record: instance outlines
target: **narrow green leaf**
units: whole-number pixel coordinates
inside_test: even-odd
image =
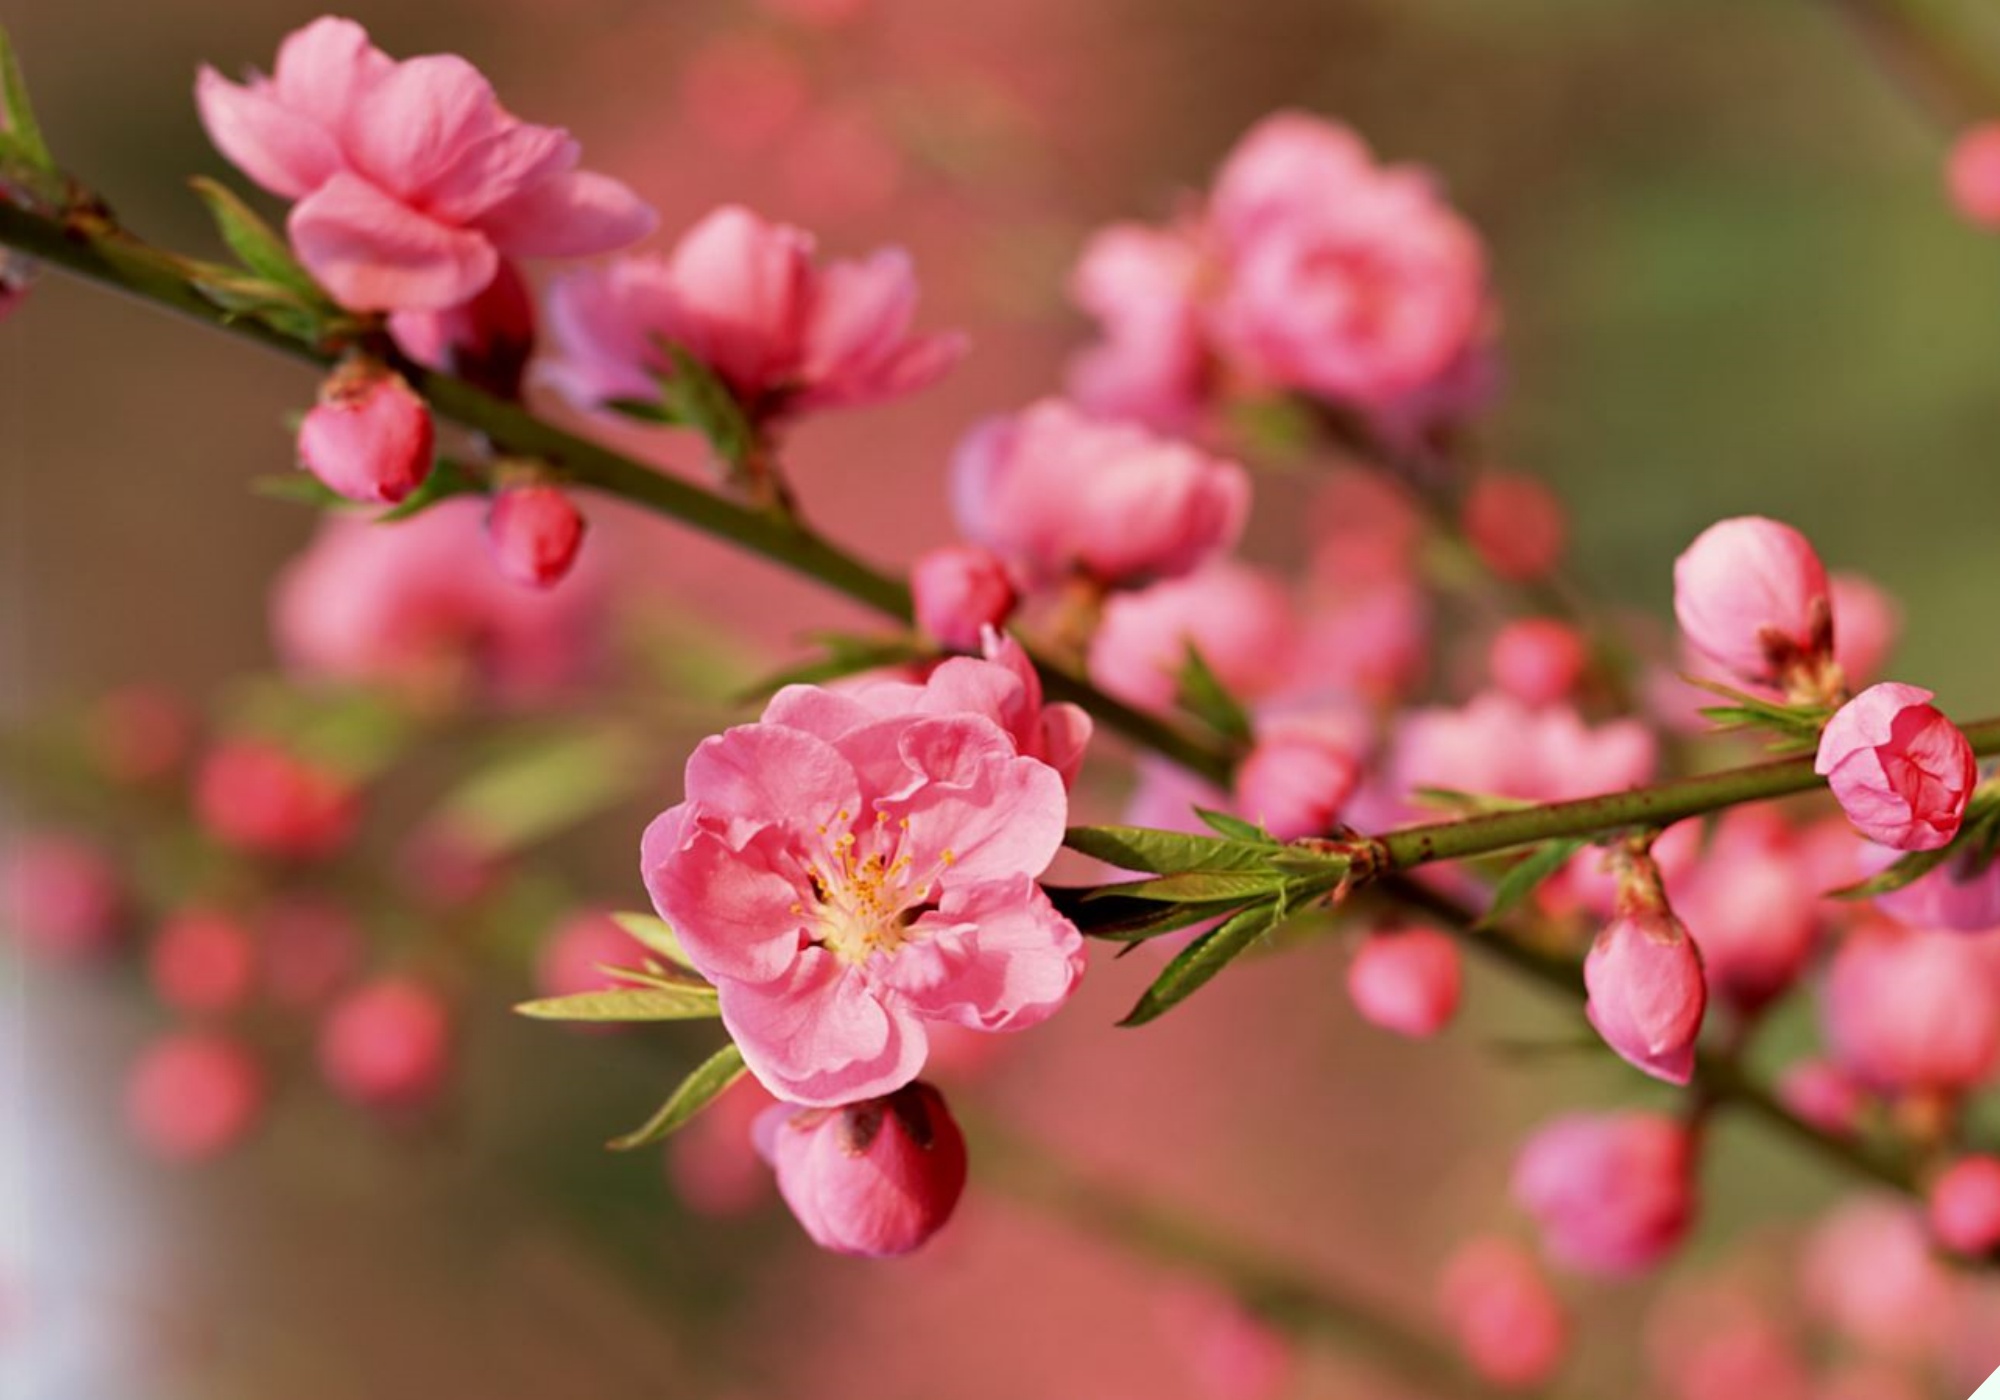
[[[377,524],[394,523],[414,516],[445,499],[466,494],[482,494],[486,484],[462,465],[449,459],[439,459],[429,474],[417,489],[394,507],[376,517]]]
[[[861,639],[845,637],[841,646],[829,646],[827,656],[771,674],[744,688],[731,698],[739,706],[766,699],[787,686],[820,684],[873,670],[899,665],[935,655],[928,648],[910,638]]]
[[[1217,928],[1194,941],[1166,966],[1119,1025],[1130,1028],[1152,1021],[1192,994],[1276,925],[1282,913],[1276,900],[1246,906]]]
[[[671,426],[678,423],[668,408],[662,401],[620,397],[603,401],[600,406],[637,421],[655,425]]]
[[[1479,923],[1480,928],[1492,928],[1523,901],[1589,842],[1580,838],[1561,838],[1546,842],[1510,867],[1495,887],[1492,904]]]
[[[1958,842],[1940,848],[1907,853],[1886,869],[1871,877],[1827,892],[1826,897],[1847,900],[1861,900],[1901,889],[1944,865],[1961,851]]]
[[[652,1144],[665,1138],[694,1117],[746,1071],[741,1051],[732,1043],[723,1047],[689,1074],[654,1114],[641,1127],[610,1141],[608,1145],[613,1150],[626,1151]]]
[[[591,1022],[639,1022],[714,1018],[720,1015],[716,990],[691,984],[622,987],[527,1001],[514,1007],[517,1013],[534,1019]]]
[[[655,775],[644,744],[623,729],[555,733],[540,742],[515,744],[448,794],[428,819],[485,856],[500,856],[545,839],[632,796]]]
[[[251,489],[259,496],[320,509],[342,509],[352,504],[306,470],[296,470],[291,472],[258,476],[251,481]]]
[[[1228,839],[1272,846],[1282,845],[1262,827],[1231,814],[1196,805],[1193,810],[1198,819],[1218,834]]]
[[[694,972],[693,966],[678,938],[670,926],[654,915],[632,911],[613,912],[609,917],[626,933],[654,953],[680,967]]]
[[[1130,900],[1172,903],[1235,903],[1276,894],[1286,882],[1286,876],[1273,871],[1187,871],[1145,880],[1101,887],[1101,895]]]
[[[1121,898],[1113,888],[1044,886],[1054,906],[1086,936],[1133,944],[1232,913],[1241,906],[1239,901],[1224,901],[1211,904],[1193,903],[1164,903],[1150,900]]]
[[[1177,680],[1177,701],[1181,707],[1201,720],[1222,735],[1247,744],[1252,738],[1251,722],[1241,704],[1227,689],[1209,666],[1196,647],[1189,644]]]
[[[10,137],[9,145],[38,172],[52,177],[58,171],[33,108],[15,48],[5,27],[0,25],[0,113],[4,113],[4,121],[0,121]]]
[[[674,421],[701,431],[721,459],[739,467],[747,460],[756,438],[743,409],[731,391],[711,367],[678,344],[663,343],[672,365],[671,375],[661,378],[661,403]]]
[[[302,265],[295,259],[285,239],[229,188],[207,177],[194,177],[189,183],[207,208],[224,242],[250,272],[295,294],[308,303],[320,304],[332,312],[333,305]]]
[[[1168,875],[1196,871],[1239,871],[1268,869],[1273,850],[1269,843],[1256,843],[1127,826],[1088,826],[1070,828],[1065,835],[1065,846],[1121,869]]]

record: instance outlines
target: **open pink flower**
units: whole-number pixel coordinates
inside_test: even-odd
[[[658,911],[673,926],[698,969],[718,986],[722,1017],[751,1070],[775,1094],[796,1103],[826,1107],[889,1093],[916,1078],[927,1057],[926,1023],[941,1021],[989,1031],[1018,1029],[1046,1019],[1067,999],[1083,969],[1082,939],[1035,883],[1060,846],[1068,806],[1061,777],[1051,766],[1020,754],[1013,739],[991,720],[975,713],[882,713],[854,698],[803,685],[778,692],[760,721],[706,740],[686,765],[686,800],[653,820],[642,842],[642,871]]]
[[[1430,787],[1538,802],[1566,800],[1642,785],[1652,775],[1656,754],[1654,738],[1644,725],[1632,720],[1612,721],[1595,727],[1587,726],[1573,707],[1557,704],[1532,709],[1508,694],[1486,691],[1458,709],[1430,708],[1407,713],[1396,734],[1393,770],[1404,791]]]
[[[1106,603],[1086,660],[1091,680],[1103,690],[1137,707],[1164,711],[1174,703],[1190,649],[1197,651],[1208,668],[1235,698],[1248,702],[1270,697],[1294,673],[1298,623],[1282,582],[1269,572],[1232,560],[1221,561],[1189,575],[1114,596]]]
[[[1869,839],[1901,851],[1931,850],[1946,845],[1956,836],[1978,775],[1975,756],[1965,736],[1931,703],[1932,691],[1887,681],[1870,687],[1836,712],[1822,732],[1814,771],[1825,777],[1852,824]]]
[[[1072,359],[1066,382],[1077,403],[1096,413],[1141,422],[1165,431],[1186,429],[1200,413],[1210,377],[1209,357],[1204,340],[1199,296],[1204,258],[1196,230],[1120,223],[1099,231],[1087,246],[1069,281],[1072,300],[1098,319],[1105,336]]]
[[[295,203],[287,227],[298,257],[337,301],[356,311],[438,310],[469,300],[495,279],[503,256],[583,256],[627,245],[651,231],[655,215],[627,187],[602,175],[577,170],[580,147],[561,129],[525,123],[502,108],[486,79],[461,57],[433,54],[397,63],[373,45],[354,21],[327,17],[290,34],[280,47],[274,72],[239,85],[204,66],[195,87],[202,122],[221,152],[258,185]]]
[[[863,259],[816,263],[814,238],[803,229],[769,222],[740,206],[725,206],[708,215],[685,234],[668,257],[637,255],[563,275],[551,287],[546,311],[557,352],[543,371],[560,393],[586,408],[621,398],[650,400],[658,396],[658,378],[673,371],[664,344],[678,345],[717,373],[755,419],[889,400],[927,387],[952,367],[965,351],[963,336],[913,332],[918,289],[910,258],[902,249],[882,249]]]

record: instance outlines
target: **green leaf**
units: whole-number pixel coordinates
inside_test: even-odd
[[[1212,903],[1170,903],[1121,897],[1114,887],[1082,887],[1047,886],[1043,887],[1058,911],[1071,920],[1084,935],[1112,941],[1135,943],[1231,914],[1241,905],[1235,900]]]
[[[1159,874],[1226,871],[1268,871],[1274,850],[1268,842],[1257,843],[1127,826],[1088,826],[1068,828],[1063,841],[1069,848],[1122,869]]]
[[[1262,827],[1231,814],[1196,805],[1193,810],[1198,819],[1218,834],[1228,839],[1277,847],[1282,845]]]
[[[342,509],[353,505],[309,472],[301,469],[290,472],[258,476],[251,481],[251,489],[260,496],[319,509]]]
[[[741,1051],[732,1043],[723,1047],[689,1074],[654,1114],[641,1127],[610,1141],[609,1148],[622,1151],[636,1149],[662,1140],[694,1117],[746,1071]]]
[[[8,145],[15,157],[43,175],[55,176],[58,171],[33,108],[15,48],[4,26],[0,26],[0,111]]]
[[[602,401],[600,406],[635,420],[657,426],[674,426],[677,421],[664,403],[659,400],[647,400],[620,397]]]
[[[1145,880],[1101,887],[1101,895],[1130,900],[1171,903],[1237,903],[1276,894],[1288,878],[1276,871],[1186,871]]]
[[[927,647],[909,638],[885,638],[877,639],[843,637],[827,641],[827,654],[816,660],[782,670],[763,678],[733,695],[733,702],[742,705],[766,699],[788,685],[812,685],[934,656]]]
[[[513,745],[447,795],[428,819],[485,856],[501,856],[548,838],[631,797],[655,777],[644,744],[619,728],[557,733],[537,743]]]
[[[1510,867],[1495,886],[1492,904],[1477,926],[1483,929],[1492,928],[1589,843],[1583,838],[1561,838],[1546,842]]]
[[[1955,842],[1944,847],[1907,853],[1886,869],[1872,877],[1829,891],[1825,897],[1846,900],[1860,900],[1895,891],[1908,885],[1941,867],[1960,851],[1959,843]]]
[[[1277,924],[1284,914],[1280,901],[1255,903],[1242,909],[1217,928],[1194,941],[1166,966],[1119,1025],[1128,1028],[1151,1022],[1198,989]]]
[[[285,239],[232,191],[213,179],[194,177],[190,182],[196,194],[202,199],[226,244],[250,273],[294,293],[308,304],[318,304],[330,312],[337,309],[303,266],[296,261]]]
[[[1247,713],[1214,673],[1196,647],[1190,644],[1177,679],[1177,703],[1222,735],[1242,743],[1248,743],[1252,737],[1251,724]]]
[[[376,524],[396,523],[414,516],[443,500],[460,495],[485,493],[485,483],[462,465],[450,459],[439,459],[421,484],[409,496],[392,508],[376,517]]]
[[[632,911],[611,913],[611,920],[630,936],[657,955],[678,966],[693,971],[693,966],[678,938],[670,926],[654,915]]]
[[[716,989],[689,983],[611,988],[523,1002],[514,1008],[517,1013],[534,1019],[589,1022],[639,1022],[714,1018],[720,1015]]]
[[[672,364],[672,374],[661,380],[661,401],[672,420],[701,431],[721,459],[739,467],[748,459],[756,438],[740,403],[714,370],[679,344],[668,343],[663,346]]]
[[[311,343],[320,339],[329,319],[326,309],[279,284],[237,270],[210,264],[195,264],[189,276],[190,284],[206,299],[233,318],[253,320],[292,339]]]

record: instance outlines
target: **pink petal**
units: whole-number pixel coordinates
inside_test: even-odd
[[[331,133],[277,101],[268,83],[258,82],[245,87],[228,81],[210,67],[203,66],[196,81],[196,101],[203,126],[220,153],[253,181],[275,195],[294,200],[308,193],[343,168],[343,158]]]
[[[914,940],[894,955],[887,979],[925,1017],[987,1031],[1022,1029],[1046,1019],[1066,1001],[1085,970],[1084,942],[1072,923],[1060,915],[1032,879],[1025,875],[947,890],[937,912],[924,917],[914,928],[921,934],[938,925],[937,935]]]
[[[271,81],[273,96],[287,108],[326,131],[337,142],[342,139],[363,101],[398,65],[372,44],[364,28],[352,20],[326,16],[290,34],[280,46]]]
[[[752,1073],[775,1094],[791,1102],[811,1106],[833,1106],[885,1094],[911,1081],[921,1070],[929,1048],[921,1022],[894,1003],[879,999],[859,970],[820,948],[805,949],[787,978],[761,984],[726,981],[719,986],[722,1017]]]
[[[899,740],[904,764],[926,780],[907,797],[877,804],[894,821],[909,821],[906,849],[935,859],[950,851],[948,882],[958,884],[1023,874],[1040,874],[1061,847],[1068,801],[1061,777],[1047,763],[1014,755],[1012,741],[988,721],[965,715],[910,723]]]
[[[484,145],[515,122],[500,107],[487,80],[466,59],[443,54],[425,56],[400,63],[376,85],[367,104],[355,112],[347,132],[347,148],[356,168],[384,189],[413,203],[424,204],[435,188],[450,177],[473,148]],[[470,191],[448,187],[442,193],[463,200]]]
[[[358,311],[441,309],[468,300],[490,282],[499,268],[499,255],[484,235],[439,224],[394,199],[361,178],[343,172],[295,206],[287,223],[292,242],[302,262],[340,304]]]
[[[782,831],[767,827],[753,833],[740,845],[733,844],[719,824],[684,805],[655,818],[642,841],[642,875],[657,910],[674,930],[702,974],[715,980],[738,979],[761,983],[784,977],[796,961],[812,898]]]
[[[705,810],[760,825],[783,824],[800,831],[834,825],[841,812],[858,819],[863,809],[863,798],[854,767],[847,756],[810,734],[769,724],[739,726],[702,742],[689,759],[686,770],[686,793]]]
[[[480,225],[498,245],[515,256],[564,257],[587,256],[627,246],[649,235],[658,225],[658,214],[623,183],[592,171],[569,171],[537,180],[480,216]]]

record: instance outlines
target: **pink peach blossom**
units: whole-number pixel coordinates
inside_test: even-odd
[[[1428,928],[1371,932],[1358,949],[1346,973],[1349,997],[1363,1019],[1376,1026],[1414,1039],[1437,1035],[1455,1016],[1461,994],[1462,966],[1457,946],[1447,935]]]
[[[1276,692],[1291,673],[1297,624],[1288,597],[1277,577],[1243,563],[1224,561],[1136,592],[1116,594],[1107,601],[1088,653],[1088,674],[1097,687],[1140,708],[1163,711],[1173,705],[1190,648],[1199,652],[1204,663],[1228,691],[1240,701],[1253,702]]]
[[[1574,1114],[1548,1123],[1522,1148],[1513,1173],[1513,1197],[1540,1225],[1549,1254],[1558,1261],[1581,1272],[1603,1275],[1634,1274],[1652,1267],[1677,1247],[1695,1218],[1691,1145],[1682,1126],[1666,1116],[1633,1111],[1607,1114]]]
[[[999,557],[976,545],[950,545],[927,551],[912,564],[910,580],[916,622],[923,631],[950,649],[970,652],[979,650],[984,629],[1004,626],[1017,601],[1014,585]]]
[[[359,793],[346,775],[296,754],[276,742],[258,738],[236,738],[219,743],[204,759],[195,778],[194,805],[202,825],[216,839],[232,847],[263,855],[303,860],[325,858],[338,852],[352,837],[360,817]]]
[[[1361,779],[1361,764],[1350,737],[1340,730],[1301,717],[1264,722],[1258,728],[1255,744],[1236,769],[1234,810],[1284,841],[1329,834]]]
[[[451,1023],[448,1009],[438,993],[423,983],[404,977],[386,977],[361,986],[337,1001],[320,1025],[317,1048],[319,1068],[335,1092],[355,1104],[372,1109],[401,1112],[426,1107],[437,1097],[451,1069]]]
[[[1962,218],[1976,227],[1989,230],[2000,229],[2000,122],[1986,121],[1968,127],[1958,135],[1950,150],[1946,170],[1946,185],[1952,204]]]
[[[1339,595],[1386,581],[1414,580],[1429,526],[1408,485],[1376,469],[1336,467],[1312,503],[1309,525],[1313,583]]]
[[[1928,850],[1948,844],[1957,833],[1978,774],[1976,758],[1966,737],[1930,702],[1932,691],[1891,682],[1873,685],[1842,707],[1823,729],[1814,770],[1826,779],[1852,824],[1869,839],[1901,851]]]
[[[603,252],[634,242],[652,229],[655,216],[625,185],[576,168],[580,148],[563,130],[526,123],[502,109],[486,79],[461,57],[434,54],[397,63],[372,45],[361,25],[329,16],[286,37],[271,76],[254,75],[240,86],[204,66],[195,87],[202,123],[221,152],[259,185],[294,204],[286,226],[299,259],[336,300],[356,311],[440,310],[472,299],[496,277],[503,256],[577,256]]]
[[[1071,359],[1066,384],[1075,402],[1093,413],[1135,421],[1165,431],[1184,430],[1198,419],[1210,386],[1210,359],[1203,333],[1200,295],[1204,256],[1196,231],[1185,227],[1157,228],[1123,222],[1098,231],[1087,245],[1070,279],[1071,299],[1099,322],[1103,338]]]
[[[1984,1081],[2000,1062],[2000,989],[1975,942],[1949,933],[1889,931],[1851,933],[1834,958],[1825,983],[1821,1011],[1828,1043],[1836,1063],[1862,1083],[1885,1090],[1960,1091]]]
[[[250,932],[237,918],[216,909],[188,908],[170,917],[155,934],[149,957],[149,968],[154,990],[164,1004],[187,1014],[226,1012],[238,1008],[250,998],[257,980],[257,951]]]
[[[1852,1197],[1816,1227],[1801,1253],[1798,1269],[1799,1290],[1812,1314],[1866,1350],[1884,1356],[1912,1359],[1927,1356],[1949,1333],[1960,1301],[1951,1279],[1933,1256],[1921,1212],[1904,1200],[1880,1196]]]
[[[1505,624],[1495,636],[1491,645],[1488,664],[1495,685],[1529,705],[1547,705],[1570,697],[1584,673],[1589,661],[1587,644],[1576,628],[1552,618],[1525,618]]]
[[[1684,638],[1696,651],[1743,681],[1765,685],[1783,684],[1796,673],[1814,671],[1831,657],[1834,641],[1832,604],[1825,570],[1807,538],[1788,525],[1763,517],[1737,517],[1710,526],[1677,558],[1674,569],[1675,611]]]
[[[1948,1249],[1968,1257],[1986,1256],[2000,1246],[2000,1157],[1968,1156],[1955,1161],[1931,1186],[1929,1196],[1929,1217],[1933,1235]]]
[[[1597,936],[1584,963],[1584,981],[1588,990],[1587,1019],[1614,1051],[1641,1071],[1669,1083],[1685,1085],[1693,1075],[1696,1043],[1707,1006],[1707,989],[1699,953],[1685,926],[1659,901],[1621,900],[1619,913]]]
[[[1489,1237],[1470,1240],[1453,1253],[1442,1274],[1439,1299],[1460,1348],[1476,1373],[1491,1384],[1510,1389],[1534,1389],[1546,1385],[1560,1369],[1570,1348],[1570,1317],[1530,1252],[1506,1239]]]
[[[653,820],[642,842],[642,872],[658,911],[676,930],[696,967],[718,986],[722,1017],[752,1072],[779,1098],[824,1107],[891,1092],[915,1079],[926,1059],[926,1023],[944,1021],[996,1032],[1036,1024],[1065,1002],[1083,969],[1082,939],[1034,883],[1061,844],[1067,806],[1062,778],[1049,764],[1019,754],[1015,740],[989,718],[972,711],[883,713],[862,699],[796,685],[778,692],[759,721],[705,740],[688,760],[685,801]]]
[[[1791,840],[1782,833],[1774,840],[1758,840],[1759,819],[1741,814],[1755,809],[1739,809],[1724,816],[1702,861],[1672,888],[1676,905],[1699,948],[1710,991],[1742,1012],[1757,1012],[1793,985],[1813,951],[1819,927],[1817,889],[1810,883]]]
[[[1627,719],[1590,727],[1567,705],[1530,708],[1505,693],[1485,692],[1458,709],[1432,708],[1407,712],[1397,730],[1391,767],[1402,790],[1430,787],[1538,802],[1566,800],[1642,785],[1652,774],[1657,753],[1653,736],[1642,724]]]
[[[1462,527],[1468,541],[1494,576],[1511,581],[1530,581],[1548,576],[1559,563],[1567,538],[1566,516],[1559,500],[1546,484],[1526,474],[1486,471],[1475,479],[1462,506]]]
[[[297,439],[299,461],[329,488],[345,498],[363,502],[393,504],[402,501],[428,478],[433,464],[434,431],[429,408],[401,376],[370,360],[351,359],[324,382],[317,404],[305,415]]]
[[[1287,690],[1311,697],[1349,696],[1388,706],[1408,696],[1424,678],[1429,662],[1433,620],[1431,602],[1424,588],[1409,577],[1383,577],[1368,583],[1319,593],[1308,600],[1303,613],[1297,663]]]
[[[487,535],[500,572],[515,583],[545,590],[566,577],[574,564],[587,526],[582,514],[562,489],[546,484],[527,484],[503,488],[495,497],[487,518]]]
[[[1250,505],[1250,481],[1242,467],[1131,423],[1095,418],[1062,401],[1050,398],[1014,415],[984,421],[961,442],[952,462],[952,505],[961,533],[999,554],[1030,584],[1049,584],[1079,574],[1108,586],[1128,586],[1185,575],[1232,546],[1241,534]]]
[[[810,1237],[822,1247],[840,1253],[877,1258],[907,1254],[922,1245],[950,1219],[968,1177],[964,1137],[937,1090],[918,1081],[903,1086],[886,1096],[834,1107],[805,1109],[781,1103],[759,1117],[755,1131],[758,1148],[776,1170],[780,1193]]]
[[[813,237],[802,229],[768,222],[745,208],[731,205],[714,211],[687,232],[668,257],[634,256],[559,276],[550,289],[546,312],[556,354],[543,368],[549,383],[581,407],[618,399],[655,400],[660,378],[673,370],[662,343],[677,345],[720,375],[752,418],[760,421],[900,397],[931,385],[961,357],[966,346],[959,335],[913,333],[918,287],[909,257],[900,249],[883,249],[864,259],[815,264]]]
[[[237,1144],[253,1130],[264,1109],[267,1092],[265,1072],[251,1053],[236,1040],[216,1032],[180,1031],[156,1041],[146,1049],[132,1069],[126,1084],[125,1116],[132,1133],[153,1156],[169,1162],[190,1163],[214,1159]]]

